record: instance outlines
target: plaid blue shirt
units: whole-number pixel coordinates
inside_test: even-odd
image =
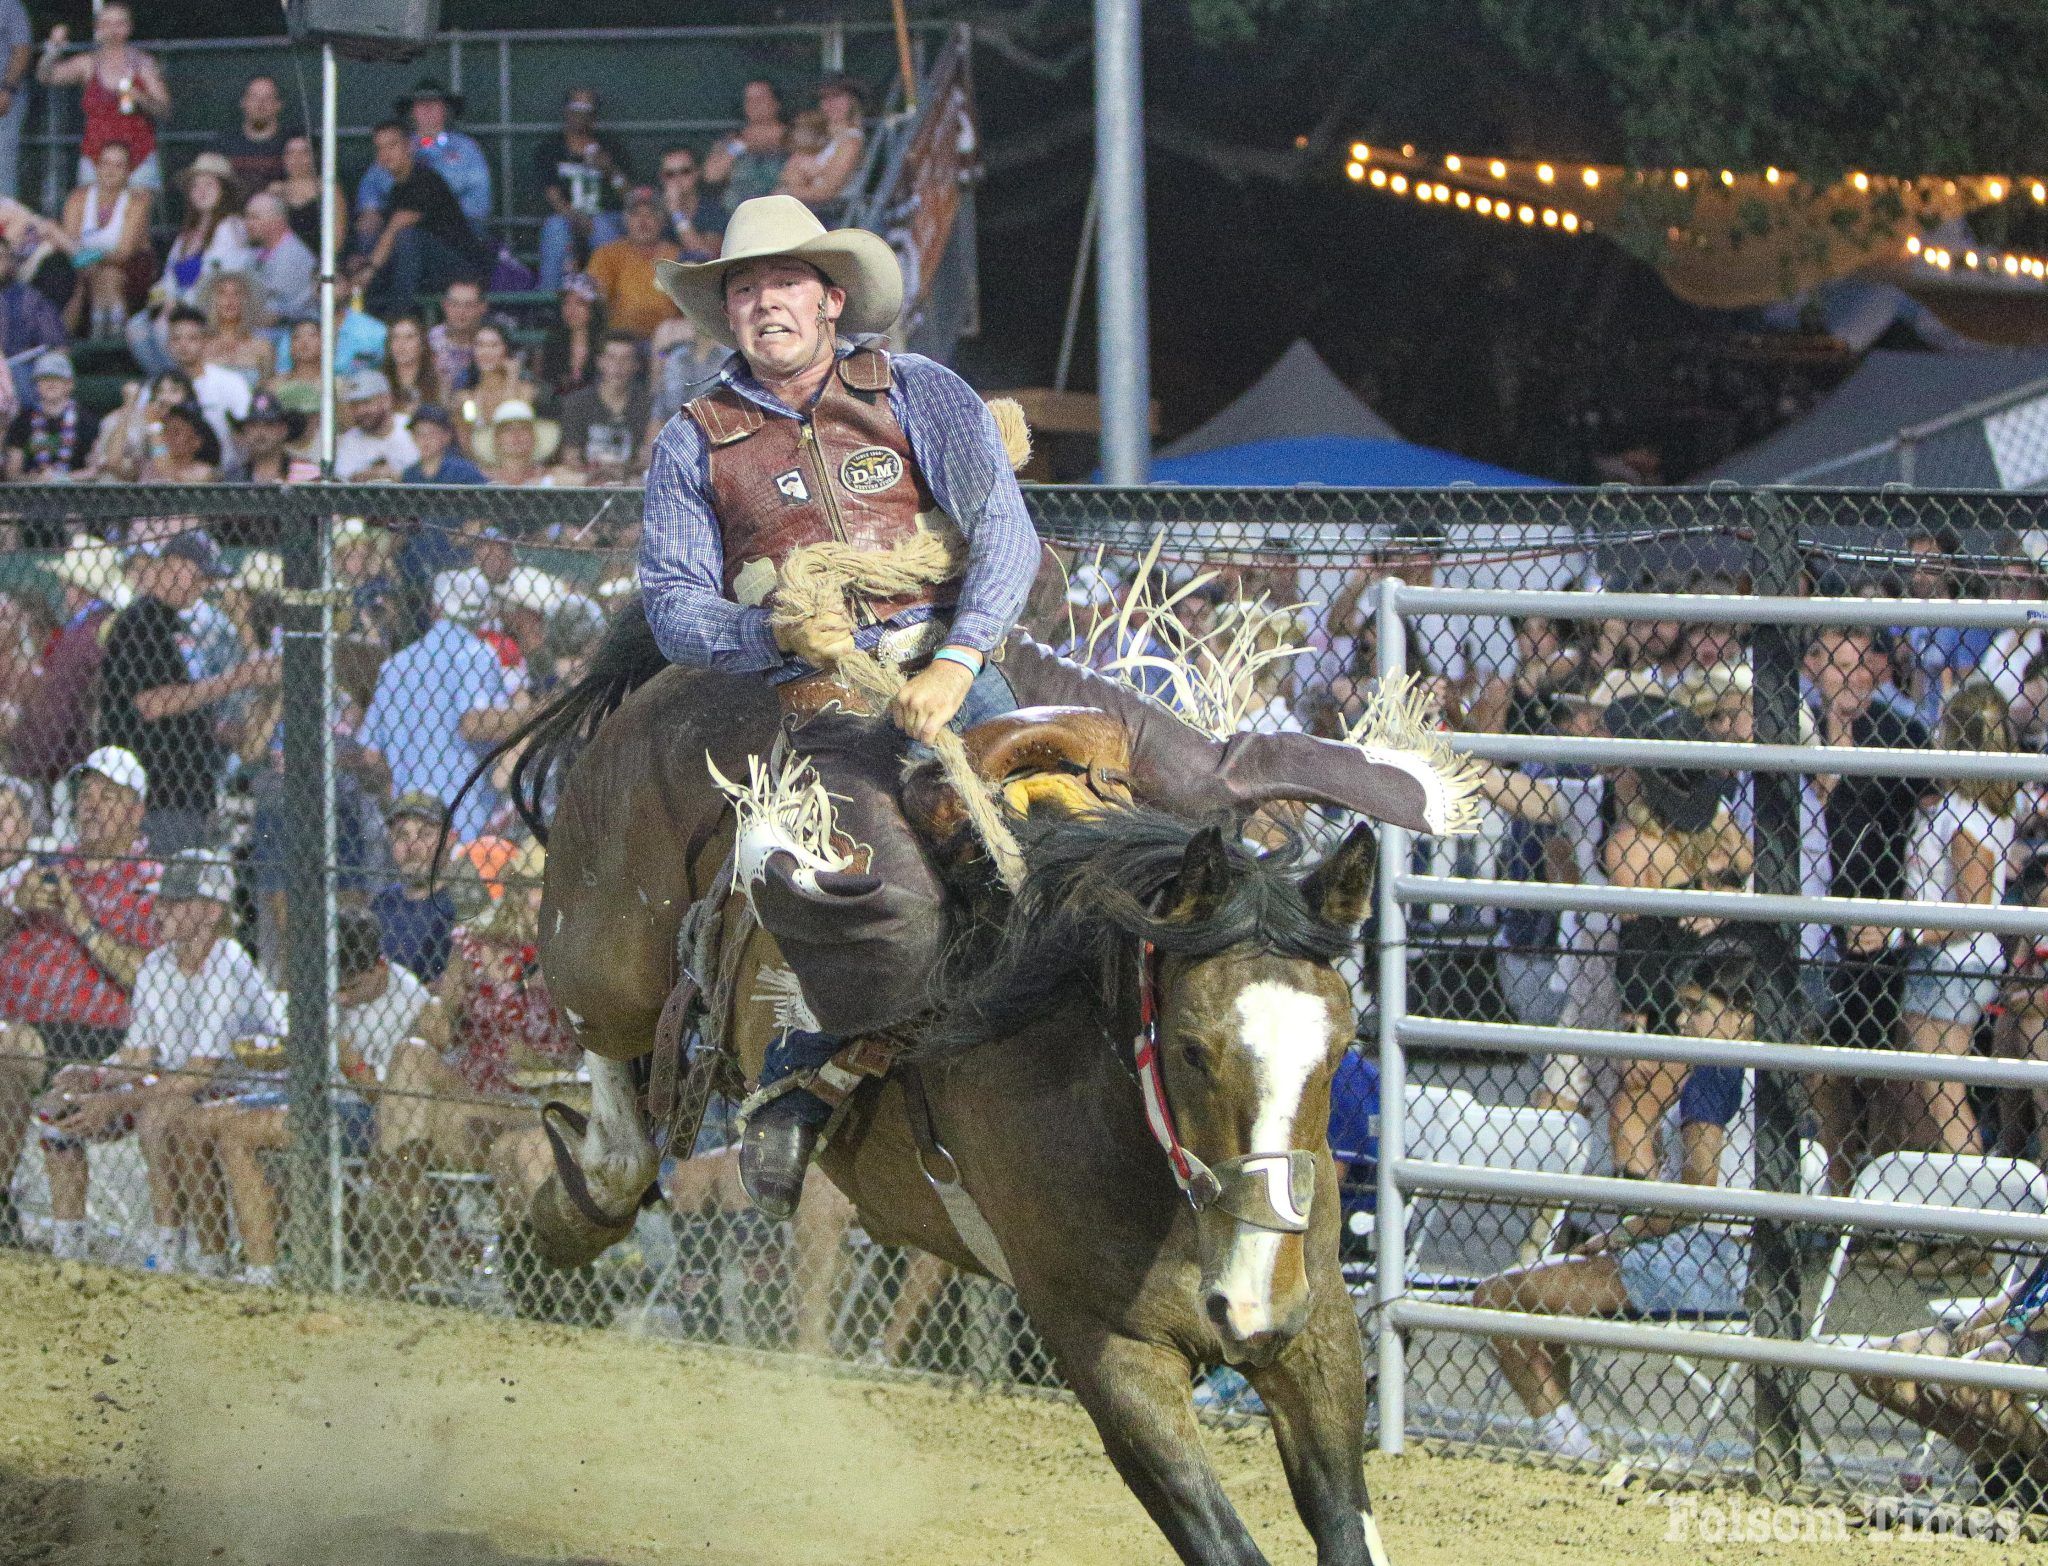
[[[1006,635],[1022,608],[1039,564],[1039,544],[992,416],[977,394],[951,370],[918,354],[892,354],[889,405],[933,494],[968,542],[968,563],[947,641],[988,652]],[[808,667],[782,653],[772,640],[767,609],[740,605],[724,595],[722,538],[712,502],[707,441],[686,411],[671,418],[657,439],[646,483],[639,577],[648,620],[660,649],[672,662],[737,671],[776,671],[784,679]],[[738,353],[719,372],[720,380],[775,417],[801,417],[758,383]],[[866,626],[856,635],[857,644],[871,650],[886,626]],[[912,610],[888,622],[893,627],[928,617],[930,611]],[[842,359],[854,349],[843,341],[836,350]]]

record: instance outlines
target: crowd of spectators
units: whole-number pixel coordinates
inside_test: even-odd
[[[343,419],[369,434],[384,456],[340,476],[397,481],[417,454],[404,434],[423,410],[449,434],[456,483],[471,464],[488,483],[545,486],[633,481],[643,475],[655,432],[724,355],[697,337],[653,280],[658,261],[714,256],[732,204],[771,191],[796,195],[829,223],[841,221],[865,151],[864,88],[850,76],[825,78],[812,106],[789,110],[770,81],[746,83],[736,129],[700,145],[680,139],[643,168],[604,124],[601,96],[585,85],[564,94],[560,130],[534,145],[532,174],[546,209],[507,220],[490,159],[461,126],[463,95],[425,78],[372,131],[373,160],[342,204],[342,315],[334,365],[321,365],[314,321],[320,200],[317,146],[287,118],[283,93],[267,75],[247,81],[235,118],[175,167],[158,140],[178,97],[174,73],[131,40],[136,18],[125,0],[98,9],[90,47],[75,50],[61,25],[36,49],[18,0],[0,0],[0,349],[12,374],[0,378],[10,474],[29,481],[241,479],[309,459],[323,376],[343,388]],[[31,77],[44,91],[80,95],[84,129],[76,180],[57,208],[41,214],[19,200],[14,169]],[[125,343],[115,373],[133,366],[117,408],[97,373],[83,396],[70,349]],[[290,413],[282,449],[240,428],[252,400],[265,394]],[[176,406],[197,406],[215,438],[192,441],[173,429]],[[384,408],[362,371],[385,377],[390,407]]]
[[[224,549],[192,518],[132,522],[118,540],[80,533],[37,583],[0,595],[0,1154],[12,1172],[33,1129],[48,1182],[50,1216],[25,1223],[10,1191],[0,1195],[0,1242],[41,1241],[62,1256],[122,1256],[153,1268],[272,1279],[282,1191],[271,1153],[286,1146],[284,1047],[289,832],[279,676],[280,558],[266,549]],[[496,530],[473,523],[430,539],[353,519],[336,530],[336,702],[340,1122],[378,1237],[367,1262],[396,1290],[425,1268],[420,1207],[426,1171],[472,1169],[490,1176],[516,1256],[520,1217],[550,1162],[533,1114],[535,1090],[574,1078],[582,1056],[542,983],[534,954],[543,856],[490,776],[455,804],[464,779],[537,697],[578,674],[604,624],[595,585],[521,562]],[[94,1148],[132,1133],[148,1176],[149,1216],[117,1233],[88,1218]],[[506,1275],[519,1300],[556,1299],[538,1268],[523,1262]],[[632,543],[631,523],[601,538],[608,560]],[[267,395],[251,403],[252,418],[284,421]]]

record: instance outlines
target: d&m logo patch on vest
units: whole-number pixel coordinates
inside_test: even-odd
[[[860,495],[876,494],[892,487],[902,479],[906,468],[899,454],[885,447],[871,445],[857,449],[842,460],[839,472],[840,480],[847,490]]]
[[[801,469],[793,468],[776,475],[773,480],[776,489],[789,504],[808,502],[811,497]]]

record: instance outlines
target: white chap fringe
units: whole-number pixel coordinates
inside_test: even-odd
[[[808,1006],[794,971],[785,967],[759,970],[754,1001],[772,1005],[776,1027],[780,1029],[792,1029],[815,1033],[822,1031],[819,1022]]]
[[[1082,660],[1141,694],[1159,694],[1188,724],[1220,740],[1242,731],[1264,709],[1268,698],[1260,689],[1262,673],[1271,665],[1290,661],[1310,651],[1304,643],[1291,639],[1300,633],[1300,605],[1276,605],[1264,597],[1225,604],[1208,632],[1193,633],[1173,611],[1181,601],[1216,579],[1217,572],[1203,572],[1169,593],[1155,570],[1165,537],[1158,534],[1135,571],[1134,584],[1115,618],[1098,624],[1091,633]]]
[[[1467,835],[1477,830],[1481,812],[1480,783],[1486,764],[1455,749],[1442,725],[1438,701],[1418,675],[1406,674],[1379,684],[1362,714],[1345,737],[1372,760],[1399,768],[1417,779],[1425,789],[1425,821],[1433,835]]]
[[[831,795],[806,758],[789,755],[776,767],[757,756],[748,757],[748,781],[739,785],[724,775],[707,751],[705,762],[712,781],[734,806],[738,824],[733,855],[733,885],[752,901],[753,889],[771,852],[789,851],[809,871],[845,870],[852,861],[834,847],[835,815]]]

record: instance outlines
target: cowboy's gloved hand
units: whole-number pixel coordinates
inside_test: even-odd
[[[836,666],[840,660],[855,650],[851,617],[845,610],[828,610],[797,623],[771,623],[772,634],[778,646],[818,669],[827,670]]]
[[[969,669],[949,659],[935,661],[907,681],[891,704],[890,717],[911,739],[929,745],[958,712],[975,678]]]

